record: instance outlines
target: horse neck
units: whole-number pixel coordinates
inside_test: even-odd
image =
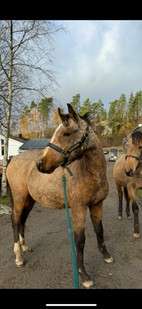
[[[81,169],[83,169],[87,173],[93,175],[91,176],[96,175],[97,171],[100,173],[101,170],[106,171],[106,161],[103,152],[102,148],[98,139],[95,134],[93,141],[92,146],[91,146],[85,151],[80,163],[81,163]]]
[[[140,163],[140,164],[136,171],[139,176],[142,177],[142,163]]]

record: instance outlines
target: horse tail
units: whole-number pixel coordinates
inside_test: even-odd
[[[11,207],[13,210],[14,205],[12,193],[10,185],[8,181],[8,178],[7,180],[7,190],[10,202]],[[8,158],[7,164],[7,168],[9,164],[12,158],[11,158],[9,160]]]
[[[10,202],[11,207],[13,210],[14,205],[12,193],[11,188],[7,179],[7,189]]]

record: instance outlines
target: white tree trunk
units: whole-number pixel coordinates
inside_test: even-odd
[[[12,103],[12,78],[13,60],[13,28],[12,21],[10,21],[9,29],[10,37],[10,53],[9,70],[8,83],[9,87],[9,91],[8,104],[6,120],[5,134],[4,141],[4,154],[3,163],[2,180],[2,184],[1,193],[2,197],[6,197],[7,193],[7,185],[6,170],[8,159],[8,144],[10,124],[10,120]]]

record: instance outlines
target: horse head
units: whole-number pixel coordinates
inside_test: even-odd
[[[125,146],[126,148],[127,153],[126,158],[125,167],[125,171],[126,175],[132,177],[134,176],[136,171],[142,164],[142,132],[138,131],[134,131],[130,136]]]
[[[77,159],[80,159],[83,155],[84,151],[87,149],[89,141],[88,135],[90,130],[92,130],[87,122],[75,112],[70,104],[66,104],[68,105],[68,114],[64,114],[58,107],[58,112],[61,119],[61,124],[57,128],[54,133],[50,141],[42,152],[36,163],[38,170],[43,173],[52,173],[57,167],[62,166],[69,164]]]

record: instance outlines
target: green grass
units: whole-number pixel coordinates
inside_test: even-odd
[[[7,197],[2,197],[0,194],[0,204],[7,205],[5,206],[10,206],[11,208],[11,205],[9,195],[5,196]]]
[[[119,153],[122,153],[123,151],[123,149],[119,149]]]
[[[139,199],[142,199],[142,189],[138,189],[136,195]]]

